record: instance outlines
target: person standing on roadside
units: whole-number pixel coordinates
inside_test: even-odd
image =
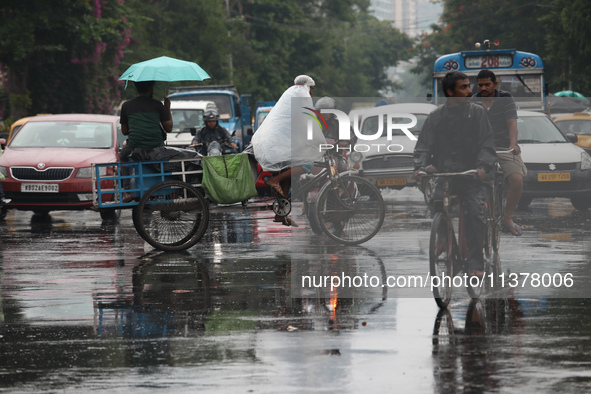
[[[454,179],[451,186],[454,193],[460,195],[465,204],[466,212],[465,218],[469,273],[470,276],[483,276],[484,258],[483,251],[486,228],[485,204],[489,185],[485,181],[486,175],[491,172],[496,161],[493,133],[485,110],[480,106],[470,102],[471,91],[469,78],[462,72],[448,72],[442,80],[442,87],[447,100],[446,104],[430,113],[423,127],[414,150],[415,178],[420,178],[420,170],[428,173],[445,172],[460,172],[476,169],[478,174],[472,179]],[[430,205],[434,206],[433,202],[442,199],[442,183],[437,180]]]
[[[507,192],[506,204],[502,221],[503,228],[515,236],[522,236],[523,226],[514,223],[512,217],[521,197],[523,189],[523,181],[527,170],[520,156],[521,151],[517,141],[518,136],[517,123],[517,110],[515,102],[511,94],[502,90],[497,90],[498,83],[495,74],[490,70],[481,70],[477,77],[477,84],[479,91],[473,97],[473,102],[480,104],[486,109],[493,131],[499,164],[508,182],[509,188]]]

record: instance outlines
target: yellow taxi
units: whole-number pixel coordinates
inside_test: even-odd
[[[4,149],[5,145],[7,145],[13,135],[29,120],[35,116],[28,116],[30,117],[25,117],[17,120],[10,126],[10,130],[8,136],[5,141],[3,141],[1,148]],[[50,115],[48,114],[39,114],[36,116],[45,115]]]
[[[577,142],[574,144],[585,149],[586,151],[591,152],[591,113],[587,112],[577,112],[570,115],[565,115],[554,118],[554,121],[557,126],[564,134],[571,133],[577,135]]]

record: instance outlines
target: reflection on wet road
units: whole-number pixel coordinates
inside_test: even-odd
[[[559,391],[581,392],[591,386],[589,346],[591,339],[590,300],[586,298],[557,298],[561,294],[549,291],[539,297],[526,297],[520,288],[471,301],[465,292],[456,292],[448,312],[439,312],[428,288],[424,294],[394,287],[301,289],[299,273],[376,277],[383,283],[388,276],[422,275],[427,273],[429,225],[421,197],[415,190],[403,191],[389,196],[388,216],[379,235],[360,247],[343,247],[310,232],[303,216],[293,215],[302,225],[292,229],[273,222],[270,211],[225,208],[215,211],[205,238],[185,253],[163,253],[152,250],[136,234],[127,211],[118,224],[101,223],[96,212],[57,212],[48,217],[36,217],[28,213],[10,211],[5,224],[0,225],[0,390],[27,392],[46,390],[73,392],[91,391],[178,392],[398,392],[402,386],[406,392]],[[500,257],[505,272],[572,272],[578,281],[590,281],[590,215],[573,210],[567,200],[540,200],[516,217],[527,226],[523,237],[503,236]]]

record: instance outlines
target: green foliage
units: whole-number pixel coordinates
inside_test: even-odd
[[[11,94],[10,97],[10,101],[15,105],[24,108],[28,109],[32,106],[32,102],[29,91],[27,91],[23,94]]]
[[[474,43],[487,39],[500,41],[500,48],[512,48],[540,55],[544,62],[546,77],[551,92],[566,89],[570,80],[575,89],[587,95],[591,95],[591,40],[591,3],[585,0],[544,0],[525,2],[516,2],[512,0],[442,0],[444,11],[439,25],[432,26],[433,30],[430,34],[423,36],[417,48],[420,60],[415,71],[431,72],[435,59],[443,54],[474,49]]]
[[[247,91],[262,99],[276,99],[292,83],[295,76],[306,73],[316,80],[315,95],[346,96],[378,96],[380,91],[392,86],[386,75],[386,69],[411,56],[412,41],[386,22],[380,22],[366,12],[368,1],[341,1],[334,0],[321,2],[301,1],[254,0],[243,5],[243,16],[231,26],[234,40],[232,50],[236,71],[234,81],[241,91]]]
[[[207,0],[127,0],[126,5],[134,11],[129,15],[132,26],[131,41],[125,52],[125,57],[119,70],[121,75],[131,64],[162,56],[168,56],[198,63],[213,78],[206,83],[211,84],[227,83],[228,75],[229,38],[225,23],[225,13],[222,2]],[[163,96],[166,84],[156,84],[155,96]],[[124,91],[124,98],[133,98],[136,94],[135,89],[129,88]]]
[[[4,116],[20,117],[41,112],[49,113],[80,112],[109,113],[121,100],[135,96],[135,88],[122,89],[125,84],[117,79],[131,64],[164,55],[197,62],[213,77],[202,84],[235,84],[240,92],[253,94],[255,100],[276,100],[299,74],[309,74],[318,82],[314,94],[340,96],[377,96],[379,91],[395,88],[386,76],[386,69],[412,56],[412,40],[385,22],[380,22],[368,13],[369,0],[53,0],[4,0],[0,8],[0,66],[7,71],[6,97],[16,97],[30,91],[30,103],[10,100],[10,110]],[[165,93],[168,84],[157,84],[156,96]]]
[[[3,21],[0,28],[0,62],[7,70],[7,86],[10,93],[21,94],[27,90],[31,92],[32,102],[29,109],[18,102],[10,102],[11,113],[19,117],[38,112],[83,112],[110,113],[113,103],[119,101],[119,91],[116,83],[118,63],[127,39],[125,32],[128,27],[125,17],[127,9],[117,0],[102,1],[96,0],[5,0],[0,9],[0,14]]]

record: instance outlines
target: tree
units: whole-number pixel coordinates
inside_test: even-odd
[[[197,63],[213,78],[206,83],[211,84],[227,83],[229,72],[228,66],[229,40],[225,23],[225,13],[222,2],[207,0],[127,0],[126,4],[132,11],[129,16],[132,24],[130,45],[126,48],[125,55],[119,70],[121,75],[131,64],[162,56],[168,56]],[[164,95],[167,84],[157,84],[155,95],[160,96]],[[126,89],[124,93],[126,99],[135,96],[135,89]]]
[[[7,75],[7,84],[10,100],[10,113],[15,119],[28,113],[49,112],[84,112],[109,113],[119,94],[116,84],[118,63],[123,55],[122,50],[127,43],[128,26],[125,17],[128,9],[118,0],[101,1],[75,0],[5,0],[0,11],[0,15],[3,22],[0,26],[0,62]]]
[[[442,0],[444,8],[440,24],[432,26],[432,33],[422,36],[417,49],[421,60],[416,71],[429,71],[430,76],[435,59],[443,54],[473,49],[475,42],[481,42],[485,39],[500,40],[500,48],[512,48],[541,55],[544,63],[546,77],[551,92],[563,89],[568,86],[570,81],[581,91],[591,95],[590,57],[591,15],[591,3],[583,0],[541,0],[522,3],[509,0],[484,0],[476,1],[454,0]]]
[[[235,81],[242,91],[248,91],[263,99],[276,99],[290,85],[297,74],[308,74],[318,82],[314,94],[337,96],[379,96],[379,91],[391,85],[386,75],[387,68],[409,58],[411,54],[412,41],[386,22],[380,22],[367,12],[368,2],[356,0],[339,1],[335,0],[316,1],[308,0],[300,1],[257,0],[233,3],[234,16],[231,23],[233,42],[232,51],[235,69]]]

